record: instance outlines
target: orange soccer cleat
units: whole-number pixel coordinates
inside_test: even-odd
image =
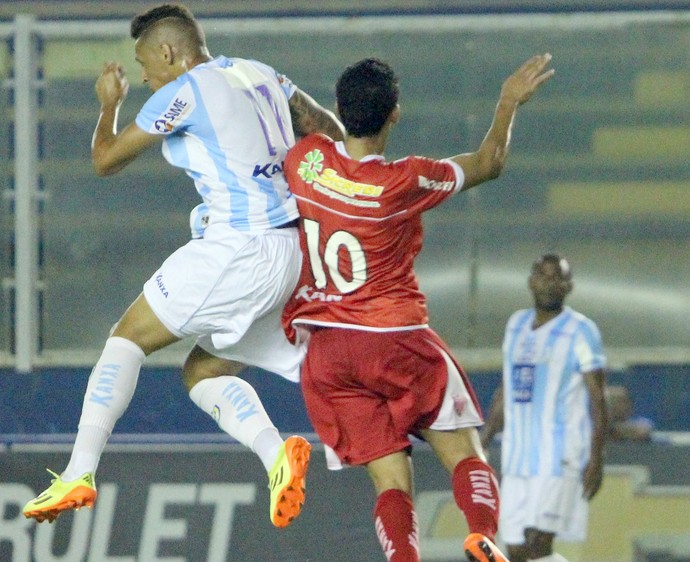
[[[280,528],[287,527],[300,513],[305,500],[305,480],[310,456],[311,446],[305,439],[299,436],[291,436],[284,443],[275,462],[273,467],[269,473],[270,507],[270,517],[273,524]]]
[[[508,558],[502,553],[494,543],[485,536],[479,533],[472,533],[464,540],[464,547],[466,556],[469,562],[509,562]]]

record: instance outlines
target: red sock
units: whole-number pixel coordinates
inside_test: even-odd
[[[481,533],[493,541],[498,528],[499,500],[499,493],[497,480],[491,467],[477,457],[470,457],[459,462],[455,468],[452,478],[453,492],[457,504],[466,517],[470,533]]]
[[[378,497],[374,510],[375,527],[378,538],[388,562],[419,562],[418,533],[417,519],[412,500],[408,494],[400,490],[391,489],[381,493]]]

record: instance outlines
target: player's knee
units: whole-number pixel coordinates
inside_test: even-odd
[[[208,378],[213,378],[221,376],[236,376],[247,366],[239,362],[223,359],[210,354],[198,346],[195,346],[188,355],[183,366],[182,373],[183,382],[189,392],[198,382]]]
[[[190,391],[200,379],[195,376],[192,370],[188,369],[186,362],[182,372],[182,377],[183,383],[188,391]]]
[[[463,461],[470,458],[478,458],[482,461],[487,463],[487,460],[480,443],[478,433],[475,428],[463,428],[448,431],[434,430],[429,429],[421,432],[422,437],[431,445],[437,457],[449,473],[453,473],[458,464]]]
[[[378,495],[388,490],[394,489],[403,491],[409,495],[412,493],[412,472],[409,455],[409,447],[408,450],[384,456],[368,463],[366,467],[375,489]]]
[[[183,366],[182,373],[183,382],[188,391],[189,391],[200,381],[211,376],[204,367],[203,361],[200,361],[198,354],[194,354],[194,349],[187,357]]]
[[[389,479],[372,479],[377,496],[385,492],[391,490],[399,490],[411,496],[412,494],[412,486],[407,482],[402,479],[391,478]]]

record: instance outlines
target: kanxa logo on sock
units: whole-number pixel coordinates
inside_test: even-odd
[[[471,485],[473,490],[472,495],[472,501],[475,503],[481,503],[486,505],[492,509],[496,510],[496,499],[494,496],[491,484],[492,474],[486,470],[473,470],[469,472]]]
[[[389,539],[382,521],[380,517],[376,517],[375,524],[376,533],[382,548],[386,557],[389,562],[396,551],[393,545],[393,541]]]
[[[120,364],[106,364],[101,367],[95,386],[90,393],[89,397],[89,401],[103,406],[109,408],[114,395],[114,389],[116,380],[121,368]]]
[[[257,407],[247,395],[240,385],[235,382],[232,382],[224,389],[222,394],[226,398],[228,402],[235,410],[237,419],[241,422],[258,413]]]

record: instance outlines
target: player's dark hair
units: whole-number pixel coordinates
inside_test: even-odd
[[[161,20],[168,18],[175,18],[181,24],[195,30],[203,42],[203,33],[192,13],[187,7],[181,4],[163,4],[135,16],[132,20],[130,26],[130,34],[133,39],[138,39],[149,29]]]
[[[366,58],[346,68],[339,78],[336,84],[336,97],[339,115],[348,134],[354,137],[366,137],[378,134],[398,102],[399,91],[398,79],[392,69],[387,63],[375,58]]]

